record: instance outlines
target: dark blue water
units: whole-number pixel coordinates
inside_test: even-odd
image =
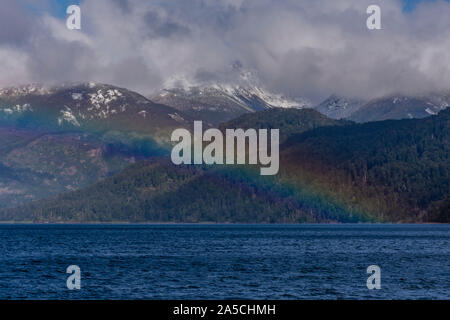
[[[0,225],[0,299],[232,299],[237,298],[262,299],[450,299],[450,225],[205,225]],[[381,267],[381,290],[368,290],[366,286],[366,267],[374,264]],[[68,265],[78,265],[81,269],[81,290],[68,290],[66,284]]]

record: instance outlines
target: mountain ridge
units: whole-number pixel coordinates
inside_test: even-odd
[[[23,125],[28,121],[30,125],[48,127],[54,129],[75,129],[79,127],[87,127],[91,130],[107,130],[117,126],[124,130],[132,130],[150,133],[155,133],[157,128],[170,127],[188,126],[191,119],[177,110],[170,107],[155,103],[137,93],[124,88],[90,82],[92,83],[68,84],[54,87],[31,85],[15,88],[0,89],[0,121],[7,124]]]
[[[197,120],[207,121],[211,125],[216,125],[222,122],[230,120],[243,114],[255,112],[273,108],[303,108],[311,105],[306,99],[295,100],[284,97],[280,94],[273,93],[255,85],[240,86],[240,85],[213,84],[213,85],[196,86],[183,88],[177,88],[165,89],[155,94],[149,96],[150,100],[168,105],[189,115]]]
[[[357,110],[347,117],[347,119],[358,122],[363,122],[387,120],[394,120],[419,118],[424,118],[429,116],[438,114],[441,111],[450,106],[450,94],[446,93],[431,93],[427,94],[419,95],[391,95],[384,97],[373,99],[361,106]]]

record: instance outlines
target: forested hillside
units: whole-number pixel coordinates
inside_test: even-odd
[[[284,141],[287,137],[319,127],[326,126],[348,125],[353,122],[342,120],[333,120],[315,110],[306,108],[307,109],[271,109],[253,113],[245,114],[237,118],[219,125],[222,130],[235,128],[250,129],[248,128],[261,129],[280,129],[280,142]]]
[[[350,207],[369,212],[377,217],[394,221],[428,221],[430,210],[450,192],[450,110],[443,110],[439,115],[417,120],[384,121],[340,127],[323,127],[295,136],[290,137],[283,147],[282,155],[281,174],[295,181],[301,181],[312,187],[318,188],[331,197],[338,198]]]
[[[272,179],[264,179],[254,172],[237,168],[220,167],[222,168],[183,166],[175,166],[165,160],[154,159],[150,161],[143,161],[128,168],[119,174],[85,189],[68,193],[49,200],[36,201],[17,209],[0,211],[0,219],[9,221],[94,222],[130,221],[134,222],[239,222],[272,223],[328,222],[335,221],[356,222],[357,218],[349,219],[344,209],[322,201],[306,194],[304,199],[299,199],[294,191],[273,183]]]
[[[444,222],[449,220],[450,166],[450,110],[444,110],[438,115],[423,119],[391,121],[319,127],[305,132],[290,135],[281,146],[280,161],[280,171],[277,176],[261,177],[256,166],[182,166],[178,167],[160,158],[136,164],[114,176],[82,190],[67,193],[54,199],[37,201],[17,209],[0,211],[0,220],[57,221],[120,221],[183,222],[356,222],[369,221],[392,222]],[[245,122],[250,127],[266,126],[273,128],[286,120],[274,116],[264,117],[270,113],[266,111],[255,123]],[[291,133],[297,130],[293,124]]]

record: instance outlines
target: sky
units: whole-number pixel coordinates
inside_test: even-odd
[[[170,86],[206,85],[216,83],[241,84],[243,71],[251,71],[254,81],[270,90],[292,97],[304,97],[317,102],[333,93],[345,96],[368,99],[389,94],[420,94],[432,91],[450,91],[450,2],[441,0],[179,0],[2,0],[0,11],[0,86],[10,86],[29,83],[49,83],[97,81],[126,87],[147,94]],[[81,5],[82,30],[68,30],[65,25],[66,8],[71,4]],[[381,7],[381,30],[368,30],[366,26],[367,7],[374,3]]]
[[[417,6],[418,5],[422,2],[432,2],[437,0],[403,0],[404,11],[409,12],[414,11]]]

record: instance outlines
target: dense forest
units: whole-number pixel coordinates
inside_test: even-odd
[[[450,193],[450,110],[446,109],[438,115],[423,119],[403,120],[392,120],[338,127],[323,127],[298,135],[290,137],[282,147],[281,163],[282,174],[292,180],[300,180],[310,186],[326,190],[327,195],[333,198],[338,198],[349,207],[364,211],[382,220],[397,221],[433,221],[432,209],[441,205],[444,216],[450,214],[440,202]]]
[[[313,109],[285,109],[275,108],[253,113],[249,113],[227,122],[220,125],[221,130],[237,128],[247,129],[252,128],[257,130],[260,129],[280,129],[280,142],[282,142],[290,136],[297,134],[316,128],[326,126],[335,126],[352,124],[352,122],[344,120],[333,120]]]
[[[439,202],[437,206],[431,209],[427,220],[424,221],[429,222],[450,223],[450,193],[445,199],[440,202]]]
[[[368,221],[391,222],[449,222],[450,180],[450,108],[435,116],[418,120],[384,121],[362,124],[348,122],[322,127],[314,126],[312,130],[295,129],[296,125],[292,125],[292,111],[286,112],[284,120],[281,112],[274,114],[267,111],[256,114],[255,126],[247,117],[245,123],[250,127],[264,126],[268,128],[289,128],[289,133],[281,147],[280,160],[280,173],[273,177],[261,177],[256,167],[238,166],[173,166],[168,159],[157,158],[132,165],[118,174],[84,189],[67,193],[52,199],[36,201],[19,208],[0,211],[0,220],[37,221],[70,221],[201,222],[277,222],[290,223],[313,222],[361,222]],[[297,117],[306,117],[304,111]]]
[[[275,184],[269,179],[261,177],[255,172],[241,168],[189,166],[175,166],[167,160],[157,158],[132,165],[114,177],[108,178],[88,188],[64,194],[52,199],[36,201],[19,208],[0,211],[0,220],[16,221],[87,222],[92,221],[107,222],[120,221],[143,222],[245,222],[266,223],[283,222],[288,223],[341,221],[356,222],[356,218],[350,219],[343,208],[324,202],[311,196],[301,199],[295,197],[295,193]]]

